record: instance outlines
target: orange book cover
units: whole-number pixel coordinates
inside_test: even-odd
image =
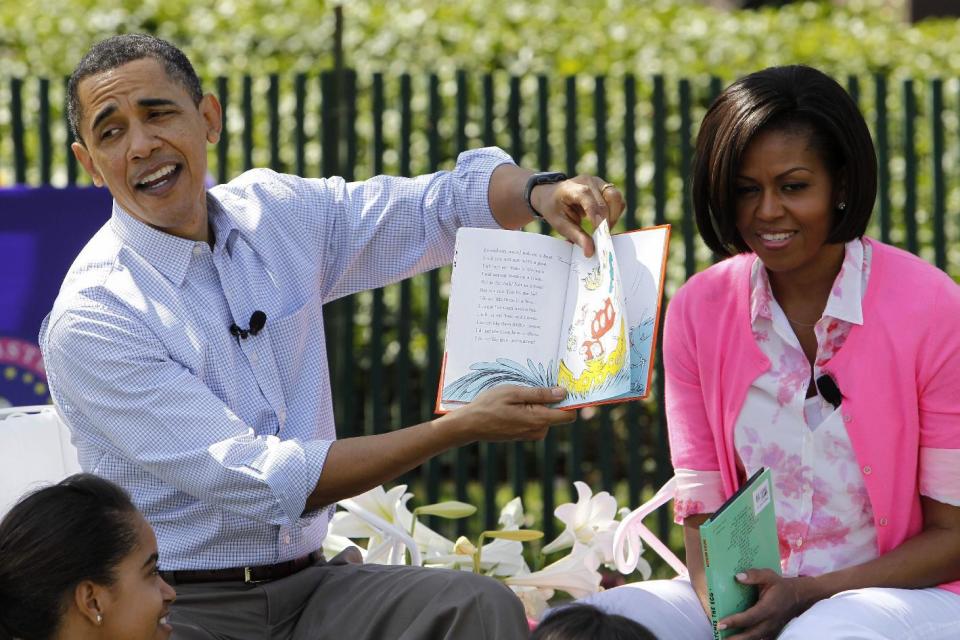
[[[503,384],[530,386],[561,386],[568,390],[566,399],[554,406],[570,409],[646,398],[650,392],[671,225],[662,225],[611,235],[604,223],[594,231],[595,254],[588,259],[577,246],[565,240],[528,232],[481,229],[462,229],[458,232],[448,312],[445,348],[437,394],[436,413],[445,413],[467,402],[486,389]]]

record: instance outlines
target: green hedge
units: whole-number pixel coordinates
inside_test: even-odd
[[[882,70],[898,75],[952,75],[960,71],[960,22],[953,20],[928,21],[912,27],[903,23],[903,0],[847,0],[841,8],[825,2],[798,2],[778,10],[721,12],[694,0],[545,0],[534,2],[495,0],[455,3],[442,0],[408,0],[402,3],[356,0],[344,4],[344,42],[349,64],[361,71],[390,72],[461,67],[482,70],[504,70],[518,74],[543,72],[560,73],[716,74],[729,78],[762,66],[796,61],[817,65],[845,74]],[[66,75],[92,41],[117,32],[145,31],[171,39],[184,47],[204,73],[298,71],[330,65],[334,25],[332,2],[311,0],[67,0],[58,4],[56,13],[43,3],[2,0],[0,7],[0,67],[7,73],[23,75]]]

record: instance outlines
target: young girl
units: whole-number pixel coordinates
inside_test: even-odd
[[[172,631],[165,618],[176,594],[159,576],[157,545],[152,529],[134,507],[126,493],[108,481],[92,475],[78,474],[24,497],[0,522],[0,639],[43,640],[167,640]]]

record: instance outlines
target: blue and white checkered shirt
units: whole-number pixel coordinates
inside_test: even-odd
[[[488,185],[493,169],[511,158],[496,148],[462,153],[454,170],[411,179],[382,177],[349,184],[339,178],[312,180],[256,169],[208,192],[208,210],[215,246],[168,235],[134,219],[114,203],[112,216],[77,257],[41,330],[40,341],[53,397],[71,427],[83,468],[123,485],[156,531],[164,570],[207,569],[270,564],[298,557],[320,548],[333,508],[303,514],[306,499],[316,485],[335,434],[321,306],[339,297],[391,283],[451,261],[456,231],[461,226],[497,227],[488,205]],[[246,327],[254,310],[266,312],[267,324],[260,334],[240,341],[227,330],[232,323]]]

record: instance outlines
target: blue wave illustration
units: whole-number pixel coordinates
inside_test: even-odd
[[[482,362],[471,365],[471,372],[453,381],[444,388],[442,396],[444,401],[455,402],[468,402],[481,392],[499,385],[509,384],[532,387],[553,386],[557,383],[556,367],[551,360],[546,367],[541,363],[528,359],[526,367],[512,360],[505,358],[499,358],[492,362]]]

